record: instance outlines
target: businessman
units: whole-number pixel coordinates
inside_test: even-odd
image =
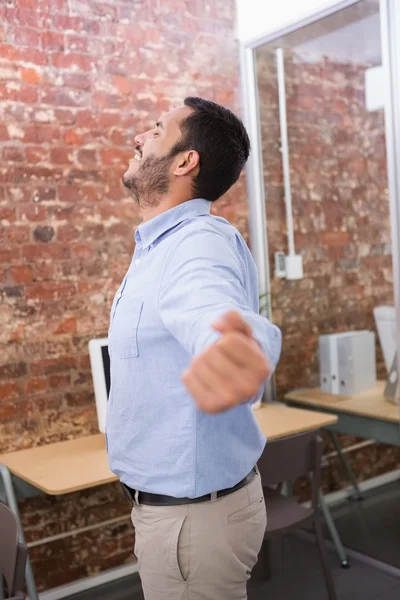
[[[258,313],[258,287],[256,266],[240,233],[224,219],[210,215],[210,206],[236,182],[249,156],[250,143],[243,123],[229,110],[202,98],[186,98],[183,105],[162,116],[149,131],[136,136],[134,155],[122,180],[139,206],[144,222],[136,229],[134,256],[112,304],[109,337],[111,384],[106,431],[110,465],[132,502],[132,519],[135,529],[135,551],[145,600],[246,600],[246,583],[257,560],[266,527],[266,509],[256,465],[266,442],[256,423],[251,404],[261,396],[265,380],[272,374],[281,352],[281,331]]]

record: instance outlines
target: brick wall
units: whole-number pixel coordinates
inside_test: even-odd
[[[180,104],[186,95],[202,95],[238,110],[239,81],[237,52],[234,34],[234,0],[219,0],[208,3],[183,0],[8,0],[0,3],[0,315],[0,453],[97,432],[96,417],[87,347],[88,339],[106,335],[112,297],[129,263],[133,247],[133,232],[140,219],[133,203],[119,182],[131,155],[134,134],[144,130],[164,112]],[[21,513],[39,587],[45,589],[132,560],[133,535],[126,503],[115,484],[63,497],[39,497],[22,502]],[[231,220],[246,236],[247,214],[243,181],[214,207],[215,212]],[[98,521],[111,520],[109,525],[90,530]],[[72,530],[90,528],[71,537]]]
[[[258,52],[257,68],[259,80],[261,127],[266,195],[267,228],[271,271],[271,297],[273,318],[283,331],[283,352],[276,379],[278,392],[281,397],[291,388],[319,386],[318,338],[320,334],[351,329],[375,329],[372,309],[379,304],[393,304],[393,285],[387,168],[386,163],[384,119],[383,111],[368,112],[365,107],[364,73],[367,65],[337,62],[326,59],[305,62],[285,50],[286,93],[294,226],[296,251],[303,256],[304,278],[298,282],[274,278],[274,251],[288,252],[279,122],[277,81],[274,55],[266,48]],[[381,445],[375,445],[349,454],[358,478],[365,479],[400,466],[400,449]],[[325,490],[333,490],[349,484],[336,458],[324,472]],[[377,341],[378,374],[382,379],[386,374],[381,348]],[[345,446],[358,441],[350,435],[341,438]]]

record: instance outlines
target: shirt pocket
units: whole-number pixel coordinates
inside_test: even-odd
[[[111,341],[113,350],[117,357],[124,359],[135,358],[139,356],[138,337],[138,331],[143,305],[143,300],[135,299],[125,295],[122,295],[117,304],[111,326]]]

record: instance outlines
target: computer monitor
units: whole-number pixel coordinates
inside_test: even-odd
[[[105,425],[108,399],[110,391],[110,360],[108,350],[108,337],[89,340],[89,352],[94,390],[99,431],[105,433]]]

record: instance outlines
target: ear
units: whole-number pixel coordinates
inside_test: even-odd
[[[177,176],[184,176],[190,174],[194,174],[193,171],[198,168],[200,161],[200,157],[198,152],[194,150],[189,150],[191,151],[184,152],[180,154],[179,159],[175,168],[173,174]]]

